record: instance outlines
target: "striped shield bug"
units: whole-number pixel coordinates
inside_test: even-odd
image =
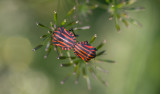
[[[87,41],[82,41],[84,42],[79,42],[75,44],[74,49],[74,51],[75,55],[81,58],[85,61],[87,62],[93,58],[97,57],[96,56],[96,48],[90,45],[90,43],[89,45]]]
[[[69,50],[73,48],[75,43],[76,43],[76,40],[74,34],[72,32],[68,31],[63,27],[59,27],[57,31],[54,31],[53,36],[53,40],[52,38],[53,45],[59,46],[59,47],[63,49],[61,50]]]

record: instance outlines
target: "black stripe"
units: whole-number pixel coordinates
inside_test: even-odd
[[[63,27],[60,27],[61,30],[59,30],[61,33],[63,33],[71,38],[73,38],[73,36],[72,35],[75,35],[71,32],[71,34],[70,34],[70,31],[67,31],[66,29],[64,30],[64,28]],[[69,33],[67,34],[65,31],[66,30],[67,32]],[[69,35],[68,35],[69,34]]]
[[[75,52],[81,56],[82,56],[83,58],[86,59],[86,56],[81,51],[79,51],[80,50],[75,47],[75,49],[76,49]],[[78,50],[77,52],[76,50]],[[79,52],[78,52],[79,51]],[[82,55],[81,54],[82,54]],[[83,55],[84,55],[84,56]]]
[[[86,57],[88,56],[88,53],[86,54],[86,53],[84,53],[85,51],[83,52],[81,51],[82,49],[77,45],[77,47],[75,46],[76,49],[79,50],[79,52],[81,52]],[[79,49],[78,49],[79,48]],[[80,50],[79,49],[80,49]]]
[[[77,46],[85,52],[90,55],[92,52],[91,53],[84,49],[85,48],[86,48],[83,44],[78,44],[81,45],[81,46]],[[81,46],[83,46],[81,47]],[[83,48],[82,48],[83,47]]]
[[[75,40],[71,40],[61,34],[56,34],[59,35],[62,39],[61,39],[57,36],[56,37],[57,40],[61,40],[64,42],[66,41],[62,40],[63,38],[64,39],[68,41],[72,44],[73,47],[74,43],[73,41]]]
[[[59,38],[58,36],[55,36],[55,38],[59,41],[63,42],[63,43],[67,44],[68,46],[65,46],[68,47],[68,46],[72,47],[73,46],[73,44],[69,44],[69,43],[63,40],[62,39],[65,39],[66,40],[65,38],[63,38],[61,39],[61,38]],[[68,41],[68,40],[67,40]],[[72,42],[71,42],[72,43]]]

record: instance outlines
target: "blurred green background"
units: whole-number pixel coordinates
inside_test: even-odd
[[[127,29],[122,23],[121,28],[122,26],[121,32],[117,32],[114,25],[113,21],[109,21],[108,18],[109,15],[106,10],[98,8],[92,11],[92,14],[87,15],[90,16],[83,19],[84,23],[81,25],[90,25],[92,29],[84,31],[77,32],[80,36],[77,40],[89,40],[95,33],[99,36],[96,41],[93,45],[96,46],[99,41],[107,40],[107,44],[103,49],[107,49],[107,55],[100,58],[105,58],[114,60],[118,63],[112,64],[103,64],[102,66],[110,72],[106,74],[101,74],[108,82],[110,86],[106,87],[97,80],[91,79],[92,90],[88,91],[85,79],[80,79],[79,85],[75,85],[74,82],[75,77],[73,76],[63,85],[60,84],[60,81],[65,77],[67,73],[72,71],[72,68],[61,68],[59,64],[66,61],[57,60],[56,58],[57,54],[53,51],[47,59],[43,59],[44,51],[43,49],[39,50],[36,53],[32,52],[32,48],[36,46],[40,41],[39,36],[47,32],[45,29],[37,27],[35,23],[40,22],[46,25],[49,25],[49,22],[53,20],[53,10],[56,10],[58,13],[58,19],[62,20],[65,15],[74,5],[74,0],[0,0],[0,94],[160,94],[160,31],[160,19],[160,5],[160,0],[139,0],[132,6],[140,6],[145,7],[145,10],[140,12],[130,12],[130,16],[131,16],[142,23],[143,27],[139,27],[131,25]]]

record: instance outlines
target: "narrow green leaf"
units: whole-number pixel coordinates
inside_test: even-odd
[[[61,26],[65,25],[66,23],[66,19],[64,19],[61,24]]]
[[[103,80],[101,77],[102,76],[99,76],[96,72],[92,71],[90,71],[94,74],[91,76],[94,76],[96,80],[97,79],[100,81],[102,81],[100,82],[106,86],[108,86],[108,82]],[[92,70],[93,70],[93,69],[92,68]]]
[[[71,26],[79,23],[78,19],[77,21],[75,21],[71,22],[64,26],[69,27]]]
[[[128,22],[126,21],[128,20],[122,19],[122,21],[125,25],[127,28],[129,26]]]
[[[86,75],[86,69],[83,65],[82,74],[83,72],[83,76],[85,79]]]
[[[116,62],[112,60],[108,60],[100,59],[96,59],[99,61],[111,63],[115,63]]]
[[[52,48],[52,45],[50,45],[44,57],[44,59],[46,59],[50,53]]]
[[[132,7],[130,8],[124,8],[124,10],[129,11],[140,11],[144,10],[144,7]]]
[[[103,84],[107,87],[108,86],[108,82],[103,80],[100,76],[97,75],[98,80],[100,80],[102,84]]]
[[[82,63],[82,59],[78,58],[78,60],[74,60],[73,63],[75,64]]]
[[[89,44],[93,43],[97,37],[97,35],[95,34],[90,41]]]
[[[50,26],[53,32],[54,30],[55,32],[56,26],[56,25],[51,22],[50,21]]]
[[[72,65],[74,65],[70,63],[66,63],[64,64],[60,64],[61,67],[67,67]]]
[[[77,57],[73,56],[69,57],[65,56],[60,56],[60,59],[63,59],[61,60],[70,58],[72,59],[75,59]]]
[[[44,45],[39,44],[41,45],[39,45],[32,49],[32,51],[35,51],[42,47]]]
[[[103,55],[106,51],[107,50],[103,50],[103,51],[97,53],[96,56],[96,57],[99,56]]]
[[[120,14],[119,16],[116,12],[114,16],[115,20],[115,26],[118,32],[120,31],[120,27],[118,23],[118,19],[120,19]]]
[[[93,68],[91,67],[88,68],[92,75],[95,80],[97,80],[97,77],[95,72]]]
[[[79,63],[75,66],[73,74],[74,76],[79,68]]]
[[[70,73],[68,74],[67,75],[64,79],[65,80],[60,81],[62,82],[59,83],[64,84],[65,81],[70,77]]]
[[[78,84],[79,79],[80,75],[80,69],[79,69],[76,74],[76,77],[75,84]]]
[[[63,57],[62,49],[59,47],[57,47],[57,49],[61,57],[62,56]]]
[[[36,22],[37,26],[39,26],[45,28],[49,30],[52,30],[50,28],[42,24],[37,22],[37,24]]]
[[[99,66],[96,66],[96,69],[102,72],[107,73],[108,73],[108,71]]]
[[[120,32],[120,28],[119,24],[116,24],[116,28],[118,32]]]
[[[103,47],[106,42],[106,40],[103,41],[103,42],[99,44],[96,48],[98,50]]]
[[[91,90],[91,86],[89,77],[87,75],[86,78],[85,78],[87,82],[88,90]]]
[[[73,61],[72,59],[69,51],[67,51],[67,54],[69,58],[70,63],[71,63],[72,65]]]
[[[57,13],[58,12],[54,11],[54,21],[57,26]]]
[[[40,39],[45,38],[49,35],[43,35],[39,37],[42,38]]]
[[[90,80],[86,73],[86,69],[85,66],[84,66],[82,71],[84,79],[86,79],[88,88],[89,91],[91,89]]]
[[[50,47],[51,46],[52,46],[50,41],[49,40],[46,46],[45,51],[48,51]]]
[[[67,17],[71,15],[76,9],[75,5],[67,14]]]
[[[54,33],[52,31],[48,31],[49,35],[50,34]]]

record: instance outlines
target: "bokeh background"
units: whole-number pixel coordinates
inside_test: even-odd
[[[77,40],[88,40],[93,36],[91,35],[97,34],[98,37],[96,41],[93,45],[96,46],[100,41],[107,40],[107,44],[102,48],[107,50],[107,55],[100,58],[116,60],[116,64],[103,64],[104,68],[110,72],[106,74],[101,74],[108,82],[110,86],[106,87],[97,80],[91,79],[92,89],[90,92],[87,88],[86,82],[84,79],[80,79],[79,85],[74,85],[74,75],[63,85],[60,84],[60,81],[65,77],[67,73],[72,71],[72,68],[62,68],[58,65],[64,61],[56,59],[57,54],[53,51],[47,59],[43,59],[44,51],[43,49],[39,50],[36,53],[32,52],[32,48],[36,46],[40,41],[39,36],[47,32],[47,30],[36,26],[35,22],[40,22],[46,25],[49,25],[49,22],[53,20],[53,10],[57,10],[58,14],[58,19],[62,20],[65,15],[74,5],[74,0],[0,0],[0,94],[160,94],[160,28],[159,23],[160,25],[160,0],[139,0],[132,6],[140,6],[145,7],[145,10],[140,12],[130,12],[130,16],[131,16],[142,23],[143,27],[131,25],[127,28],[122,24],[121,32],[117,32],[113,22],[108,20],[109,15],[106,10],[99,8],[92,11],[92,14],[89,14],[86,18],[82,19],[84,23],[81,25],[90,25],[92,29],[84,31],[77,32],[80,36]],[[103,0],[99,1],[104,2]]]

